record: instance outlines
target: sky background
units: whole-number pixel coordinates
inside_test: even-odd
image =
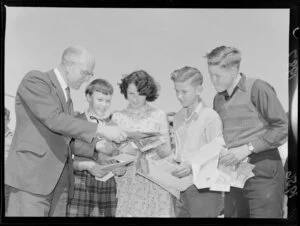
[[[7,7],[5,38],[5,93],[15,95],[20,82],[24,75],[31,70],[49,71],[59,64],[63,50],[70,45],[77,44],[85,46],[95,56],[96,62],[94,73],[94,78],[103,78],[112,83],[115,92],[112,101],[111,111],[124,109],[128,104],[120,93],[118,84],[123,75],[141,69],[145,70],[160,83],[161,91],[159,98],[150,105],[163,109],[167,112],[180,110],[180,106],[176,98],[170,75],[174,70],[186,66],[190,66],[198,68],[204,76],[202,98],[211,108],[215,91],[209,79],[206,62],[204,58],[205,54],[218,46],[223,45],[234,46],[242,51],[242,60],[240,70],[247,76],[260,78],[270,83],[275,89],[284,109],[288,111],[288,57],[289,23],[289,9],[166,9],[76,8],[51,8]],[[71,93],[74,104],[75,110],[82,112],[88,106],[84,94],[86,83],[78,91],[72,90]],[[14,99],[6,95],[5,104],[12,112],[11,116],[12,120],[10,126],[13,130],[15,124]]]

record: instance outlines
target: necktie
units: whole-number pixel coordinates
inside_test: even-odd
[[[227,101],[231,98],[230,97],[227,90],[225,90],[224,93],[225,101]]]
[[[69,183],[68,196],[72,198],[74,195],[74,180],[73,168],[72,164],[73,164],[71,155],[72,157],[70,146],[68,148],[68,158],[67,162],[68,166],[68,173]],[[67,98],[67,105],[68,111],[72,116],[74,113],[72,100],[70,94],[70,88],[68,87],[64,90],[66,90]],[[71,141],[72,143],[72,140]]]
[[[67,98],[67,102],[68,110],[71,115],[73,115],[73,104],[70,94],[70,89],[68,86],[66,89]]]

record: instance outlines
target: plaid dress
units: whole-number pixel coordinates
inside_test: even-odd
[[[87,171],[74,171],[75,182],[74,187],[74,197],[68,200],[67,211],[67,216],[70,217],[114,217],[115,215],[117,203],[116,194],[116,184],[114,176],[108,180],[104,182],[96,180],[94,176]]]

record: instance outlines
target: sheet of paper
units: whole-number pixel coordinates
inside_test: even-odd
[[[133,161],[138,158],[135,156],[123,153],[120,154],[112,157],[109,159],[113,159],[121,163]]]
[[[193,177],[193,182],[198,189],[207,188],[211,187],[217,181],[218,173],[218,167],[219,157],[220,153],[223,148],[223,146],[225,143],[222,137],[217,137],[219,138],[216,138],[211,142],[202,146],[197,153],[189,159],[192,165]]]
[[[193,182],[198,189],[208,188],[214,185],[215,181],[217,181],[218,173],[217,167],[218,165],[218,160],[219,156],[218,154],[212,157],[202,164],[197,164],[193,163],[192,165],[193,175]]]
[[[157,132],[142,132],[134,131],[132,132],[126,132],[128,139],[139,139],[149,137],[155,136],[159,136],[161,134]]]
[[[209,190],[214,191],[218,191],[229,192],[230,190],[230,175],[219,170],[217,172],[216,182],[215,180],[214,182],[209,189]]]
[[[147,175],[146,175],[139,173],[141,175],[155,183],[167,191],[178,199],[180,199],[180,190],[177,189],[166,185],[167,184],[162,183],[158,180],[151,176]]]
[[[134,160],[128,160],[126,161],[121,162],[117,163],[116,163],[105,165],[100,165],[101,170],[103,170],[109,172],[113,171],[113,170],[126,165],[132,162]]]
[[[132,141],[132,142],[136,148],[137,147],[141,152],[144,152],[150,149],[155,148],[159,146],[165,142],[165,140],[160,136],[152,136],[154,137],[150,137],[137,140]]]
[[[96,180],[104,182],[113,177],[114,177],[114,174],[111,172],[109,172],[109,173],[102,177],[103,178],[95,177]]]
[[[225,166],[221,164],[218,166],[219,170],[226,174],[230,176],[230,183],[229,183],[231,187],[235,187],[242,188],[244,187],[244,185],[248,179],[254,176],[253,172],[252,171],[255,166],[255,165],[242,161],[239,165],[235,167],[233,166]]]
[[[172,188],[177,190],[182,191],[186,190],[188,187],[192,185],[192,176],[188,176],[183,178],[178,178],[172,175],[171,172],[177,167],[176,165],[166,161],[158,161],[160,162],[153,161],[148,159],[148,162],[149,172],[148,176],[152,178],[157,182],[161,184],[166,187]]]

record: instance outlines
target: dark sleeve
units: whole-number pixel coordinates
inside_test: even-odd
[[[98,124],[78,119],[64,112],[63,111],[61,105],[57,101],[54,96],[53,89],[50,84],[45,77],[42,72],[35,71],[31,71],[25,76],[20,85],[17,95],[19,95],[22,102],[27,109],[43,124],[50,130],[68,137],[76,138],[89,143],[92,143],[94,137],[95,137]]]
[[[258,152],[278,147],[286,142],[288,134],[288,119],[286,114],[279,100],[273,87],[268,83],[259,79],[254,82],[251,92],[251,100],[254,105],[262,117],[268,124],[267,131],[261,136],[252,141],[251,142],[254,147],[256,152]]]
[[[98,138],[94,138],[92,142],[93,143],[89,143],[83,142],[79,140],[72,139],[70,146],[72,154],[74,154],[76,160],[76,157],[82,157],[90,159],[97,160],[98,154],[95,149],[96,144],[99,140]]]

